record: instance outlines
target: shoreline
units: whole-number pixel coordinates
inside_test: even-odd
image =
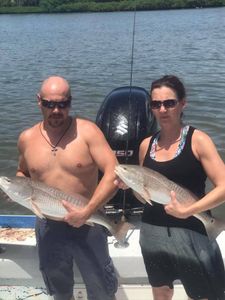
[[[194,3],[199,1],[193,1],[192,4],[184,2],[182,5],[176,3],[175,1],[169,5],[158,3],[157,5],[153,4],[148,0],[144,0],[140,2],[133,2],[124,0],[119,2],[88,2],[66,3],[59,5],[53,2],[51,5],[43,4],[39,6],[16,6],[6,7],[0,6],[0,14],[40,14],[63,13],[88,13],[111,12],[117,12],[140,11],[157,11],[170,10],[193,9],[216,8],[225,7],[225,0],[223,0],[223,3],[213,4],[207,4],[199,6]]]

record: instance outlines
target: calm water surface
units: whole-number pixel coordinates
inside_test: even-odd
[[[0,15],[0,22],[0,101],[1,105],[0,116],[1,123],[0,130],[0,175],[11,175],[15,174],[17,162],[17,154],[16,143],[19,133],[39,120],[41,115],[37,106],[36,97],[40,84],[46,77],[55,74],[63,76],[68,79],[72,87],[73,103],[72,113],[87,117],[94,120],[100,105],[106,95],[113,89],[130,83],[130,72],[133,20],[133,12],[115,13],[26,15]],[[133,85],[144,87],[148,90],[152,80],[156,79],[165,74],[175,74],[181,77],[186,85],[188,98],[188,105],[185,112],[185,120],[210,134],[217,146],[221,155],[225,161],[225,31],[225,7],[216,9],[205,9],[138,12],[136,16],[136,23],[134,53]],[[2,207],[2,212],[10,211]]]

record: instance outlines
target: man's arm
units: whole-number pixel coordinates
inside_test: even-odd
[[[79,227],[84,224],[89,217],[100,207],[105,203],[111,199],[117,190],[117,188],[114,183],[115,178],[116,180],[116,175],[114,171],[116,164],[118,163],[115,155],[106,140],[103,134],[99,128],[94,124],[90,123],[87,131],[85,137],[89,148],[90,154],[101,172],[104,174],[100,181],[97,187],[88,204],[82,209],[76,209],[75,207],[64,201],[64,206],[69,212],[65,218],[65,221],[74,226]]]
[[[25,140],[25,133],[21,133],[18,140],[17,145],[19,153],[18,167],[17,168],[16,176],[19,176],[30,177],[30,176],[26,163],[24,156]]]

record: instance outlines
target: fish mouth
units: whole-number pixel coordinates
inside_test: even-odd
[[[119,173],[117,169],[115,167],[114,172],[115,174],[119,176]]]
[[[4,176],[0,177],[0,189],[5,192],[7,192],[9,190],[11,181],[8,177],[2,177]]]
[[[2,176],[1,175],[0,180],[2,183],[10,183],[11,181],[8,177]]]
[[[118,166],[116,166],[114,170],[115,174],[118,175],[119,175]]]

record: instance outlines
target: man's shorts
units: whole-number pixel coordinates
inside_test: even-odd
[[[89,300],[98,300],[100,299],[109,300],[113,299],[118,287],[118,283],[117,278],[112,261],[109,255],[107,241],[107,236],[104,227],[97,225],[92,226],[84,225],[79,228],[75,228],[63,222],[48,220],[42,220],[37,217],[36,228],[36,233],[40,264],[40,268],[49,294],[51,295],[60,294],[73,295],[74,276],[73,271],[73,260],[75,260],[85,283]]]
[[[150,284],[154,287],[160,287],[166,285],[173,289],[173,283],[177,278],[181,281],[188,296],[193,299],[201,299],[206,298],[210,300],[220,300],[225,299],[224,295],[225,285],[225,275],[223,261],[218,245],[216,241],[210,241],[207,236],[188,229],[170,227],[170,228],[152,225],[143,222],[140,233],[140,243],[146,269],[149,279]]]

